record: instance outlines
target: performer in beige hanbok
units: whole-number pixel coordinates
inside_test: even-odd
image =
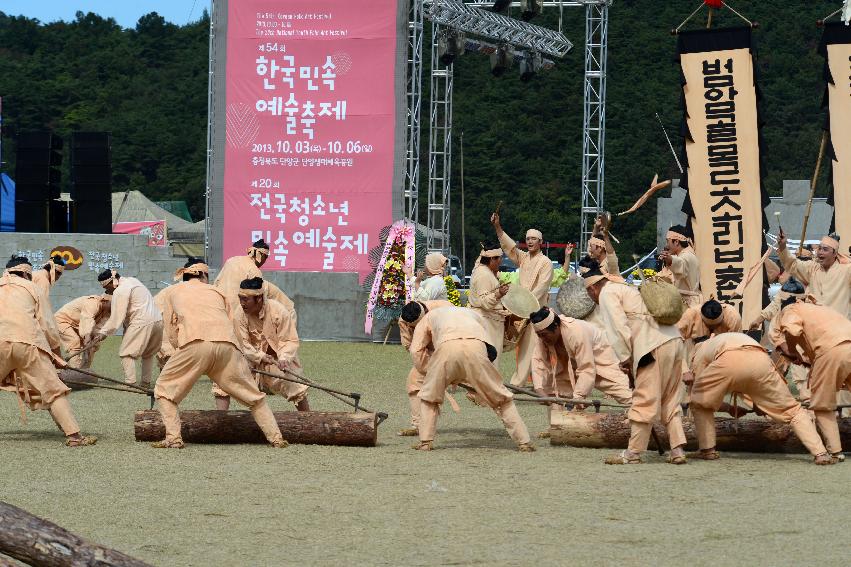
[[[621,404],[629,405],[632,400],[628,377],[619,366],[619,362],[605,334],[595,326],[584,321],[557,314],[548,308],[544,307],[530,317],[530,321],[539,339],[533,357],[533,382],[536,392],[543,395],[582,399],[588,399],[595,387]]]
[[[46,323],[54,317],[42,302],[42,294],[32,282],[32,266],[26,257],[13,257],[6,265],[6,270],[0,279],[0,390],[11,391],[18,396],[22,417],[25,417],[24,404],[28,405],[32,410],[47,409],[66,437],[66,446],[79,446],[92,445],[98,440],[94,437],[85,437],[80,434],[80,428],[72,412],[67,396],[70,390],[59,378],[55,367],[64,367],[65,363],[57,355],[60,348],[60,339],[55,329]]]
[[[252,378],[248,363],[239,348],[232,321],[234,316],[229,307],[229,302],[219,289],[208,284],[208,266],[200,262],[192,263],[190,259],[180,273],[183,280],[164,300],[165,329],[174,351],[160,374],[154,392],[166,431],[165,440],[152,444],[158,448],[183,448],[178,406],[201,375],[205,374],[226,393],[240,403],[249,407],[254,418],[270,444],[275,447],[287,447],[286,442],[262,392]]]
[[[505,332],[505,321],[508,313],[502,305],[501,300],[508,290],[508,284],[499,285],[498,270],[503,254],[501,247],[489,245],[484,246],[476,262],[472,272],[468,297],[468,306],[482,317],[488,338],[488,342],[497,349],[497,359],[493,362],[499,369],[499,359],[502,349]]]
[[[93,340],[95,335],[110,316],[112,295],[107,294],[83,296],[73,300],[63,306],[60,310],[55,313],[55,318],[64,351],[71,357],[68,361],[68,365],[73,368],[90,368],[94,355],[99,348],[99,343]]]
[[[163,330],[163,320],[161,312],[154,303],[151,293],[138,279],[131,277],[123,277],[114,270],[106,269],[98,276],[98,280],[107,293],[112,295],[111,313],[109,318],[95,334],[95,338],[98,342],[115,333],[119,327],[123,327],[124,334],[119,352],[125,377],[125,383],[136,384],[136,360],[141,358],[141,387],[148,388],[152,381],[152,373],[155,357],[161,346]]]
[[[708,460],[717,460],[720,456],[716,448],[715,413],[722,405],[725,395],[735,392],[746,394],[763,413],[776,422],[789,424],[802,443],[813,456],[817,465],[833,464],[838,461],[828,453],[807,413],[789,392],[784,379],[777,371],[766,351],[757,341],[743,333],[724,333],[699,343],[690,364],[695,374],[691,392],[691,405],[698,442],[699,451],[688,456]]]
[[[50,299],[50,292],[52,288],[58,281],[62,275],[66,266],[66,262],[60,255],[53,255],[42,267],[42,269],[34,270],[32,280],[32,282],[42,295],[46,307],[51,313],[53,312],[52,303]]]
[[[811,393],[809,408],[815,414],[816,422],[822,434],[827,450],[835,457],[844,459],[836,416],[837,392],[841,389],[851,388],[851,321],[832,308],[799,301],[793,297],[781,301],[781,313],[772,333],[772,341],[780,352],[793,363],[808,365],[810,369],[809,384]]]
[[[427,255],[425,259],[425,269],[417,274],[413,284],[412,300],[416,301],[447,300],[447,291],[446,284],[444,279],[445,269],[448,259],[441,253],[435,252]]]
[[[679,403],[684,352],[683,342],[676,327],[657,323],[645,306],[638,289],[625,283],[621,277],[603,274],[593,267],[583,275],[589,295],[600,307],[601,315],[609,331],[608,336],[622,369],[634,378],[632,404],[627,414],[631,427],[631,435],[627,450],[606,460],[607,464],[633,464],[641,462],[641,453],[647,449],[654,421],[660,420],[667,429],[671,450],[669,460],[673,465],[686,463],[684,451],[686,440],[682,424],[682,411]]]
[[[433,300],[424,302],[412,302],[404,306],[399,321],[400,337],[401,343],[406,351],[410,351],[411,342],[416,326],[429,311],[446,307],[453,307],[452,303],[446,300]],[[420,412],[421,403],[418,395],[423,384],[424,374],[413,364],[406,381],[406,388],[410,409],[410,426],[399,431],[398,436],[417,436],[419,432]]]
[[[664,266],[658,275],[669,280],[678,288],[687,307],[698,306],[702,303],[700,288],[700,268],[698,259],[693,249],[693,233],[690,228],[682,225],[674,225],[666,234],[666,245],[659,257]]]
[[[157,362],[160,370],[164,367],[169,357],[175,352],[165,332],[163,333],[160,348],[156,356]],[[153,296],[153,300],[156,307],[160,312],[164,311],[165,302],[170,294],[175,290],[183,279],[177,278],[180,280],[173,284],[160,290],[157,294]]]
[[[224,292],[231,303],[232,312],[239,312],[239,306],[238,289],[243,280],[262,276],[261,268],[267,260],[270,254],[269,245],[261,239],[254,242],[247,250],[247,255],[230,257],[222,266],[213,284]],[[282,304],[286,308],[291,311],[291,315],[295,317],[294,302],[277,286],[268,280],[264,280],[264,285],[266,296]]]
[[[252,367],[261,371],[283,374],[288,370],[299,373],[303,370],[298,356],[299,340],[296,328],[289,311],[277,301],[266,298],[262,278],[251,278],[243,281],[240,286],[239,296],[242,312],[235,317],[238,337],[241,343],[241,350]],[[295,405],[298,411],[310,411],[307,395],[308,386],[294,382],[261,374],[254,372],[255,383],[263,390],[282,396]],[[230,398],[228,394],[214,383],[213,390],[217,409],[225,410],[229,408]]]
[[[413,448],[420,450],[431,450],[433,443],[440,406],[444,399],[446,389],[451,385],[464,384],[473,389],[476,401],[493,409],[502,421],[511,438],[517,443],[519,450],[525,452],[534,450],[528,431],[515,406],[512,394],[503,385],[501,376],[490,360],[496,354],[493,346],[488,347],[487,338],[479,316],[469,309],[457,307],[447,307],[428,312],[417,325],[410,348],[411,355],[415,365],[426,376],[419,397],[422,403],[419,431],[420,443]]]
[[[536,229],[529,229],[526,233],[527,252],[519,249],[516,242],[503,231],[498,213],[492,213],[491,220],[502,248],[508,258],[518,266],[519,272],[519,285],[532,293],[538,301],[539,306],[546,306],[549,302],[549,294],[553,277],[553,264],[541,250],[543,239],[542,233]],[[529,379],[531,375],[532,358],[537,338],[530,326],[526,325],[518,339],[516,350],[517,364],[516,369],[510,380],[512,385],[519,386],[525,384]]]

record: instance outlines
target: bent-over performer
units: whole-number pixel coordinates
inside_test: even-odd
[[[265,296],[263,278],[251,278],[243,281],[240,286],[239,296],[242,313],[235,316],[238,337],[241,342],[242,351],[248,362],[256,369],[268,372],[284,373],[288,370],[298,373],[303,369],[297,353],[300,343],[295,324],[288,310],[281,304]],[[255,372],[253,376],[256,384],[262,389],[282,396],[294,404],[298,411],[310,411],[307,395],[309,386],[260,374]],[[214,384],[213,389],[217,409],[228,410],[231,398],[222,388]]]
[[[477,402],[492,408],[502,421],[511,438],[516,442],[521,452],[534,451],[528,431],[517,410],[511,393],[503,385],[501,376],[492,363],[495,353],[494,347],[488,344],[486,335],[478,315],[466,308],[448,307],[429,311],[417,325],[410,348],[411,355],[415,365],[426,376],[419,397],[421,401],[419,433],[420,443],[414,446],[415,449],[427,451],[432,449],[439,412],[447,388],[452,385],[464,383],[474,389]]]
[[[238,292],[242,281],[262,276],[261,268],[267,260],[270,254],[270,247],[263,239],[259,239],[247,248],[246,255],[232,257],[226,260],[212,284],[222,290],[231,303],[231,309],[235,312],[239,312],[239,303]],[[291,316],[295,317],[294,303],[280,288],[268,280],[264,280],[264,285],[267,297],[279,302],[292,312]]]
[[[250,375],[250,368],[238,346],[239,342],[235,334],[228,300],[220,290],[208,284],[208,267],[205,263],[197,262],[180,269],[179,274],[184,281],[167,296],[164,302],[165,329],[174,351],[160,374],[154,392],[166,431],[165,439],[152,445],[157,448],[183,448],[178,406],[201,376],[205,374],[226,393],[240,403],[249,407],[253,417],[271,445],[278,448],[287,446],[272,412],[265,400],[265,394],[260,391]]]
[[[54,314],[63,349],[70,358],[67,364],[73,368],[90,368],[95,354],[99,348],[99,343],[94,340],[94,336],[108,319],[111,313],[111,302],[112,296],[108,294],[88,295],[77,298],[67,303]]]
[[[0,278],[0,389],[14,392],[18,397],[23,417],[24,404],[28,404],[31,410],[46,409],[66,436],[65,444],[70,447],[93,445],[98,441],[96,437],[82,436],[68,400],[70,389],[59,379],[56,368],[66,365],[55,353],[59,352],[59,335],[46,322],[53,317],[42,302],[42,295],[32,283],[32,266],[27,258],[13,256],[6,265],[6,271]]]

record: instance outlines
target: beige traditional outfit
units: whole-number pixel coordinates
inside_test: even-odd
[[[795,277],[806,283],[806,293],[813,296],[820,305],[830,307],[851,321],[851,264],[841,262],[841,256],[826,270],[815,260],[805,261],[796,258],[789,252],[788,248],[784,248],[778,255],[785,270]],[[840,253],[839,242],[829,237],[824,237],[820,244],[828,246]],[[838,393],[838,402],[844,405],[851,404],[851,393],[844,390]],[[843,410],[844,415],[849,410]]]
[[[695,376],[691,392],[691,406],[700,450],[715,449],[716,437],[714,413],[721,405],[725,395],[735,392],[749,396],[757,407],[774,421],[789,424],[802,443],[813,456],[827,452],[811,419],[789,391],[784,378],[779,374],[764,348],[754,339],[743,333],[724,333],[716,336],[698,345],[691,365]]]
[[[592,246],[598,247],[606,251],[604,259],[598,262],[601,273],[606,274],[619,275],[619,261],[615,251],[607,246],[606,241],[596,236],[592,236],[589,240],[587,250],[590,256],[596,259],[594,254],[592,254]]]
[[[810,393],[808,383],[808,377],[809,371],[807,367],[796,364],[790,364],[790,371],[792,379],[796,386],[801,402],[808,402],[810,398]],[[781,301],[788,295],[782,292],[778,292],[769,304],[760,313],[761,321],[769,321],[767,338],[772,335],[775,326],[779,317],[781,310]]]
[[[553,276],[553,268],[552,263],[542,251],[533,255],[518,248],[516,242],[503,231],[499,236],[501,247],[510,260],[519,267],[519,285],[528,290],[536,297],[540,306],[547,306],[549,302],[549,293]],[[533,330],[527,325],[522,334],[518,339],[516,351],[517,363],[516,369],[510,380],[512,385],[519,386],[525,384],[531,374],[532,358],[537,338]],[[543,240],[541,232],[534,229],[528,229],[526,236]]]
[[[678,289],[687,307],[700,306],[703,302],[700,291],[700,270],[699,261],[691,244],[675,255],[671,255],[671,266],[666,266],[659,272],[659,276],[670,280]],[[691,242],[689,238],[676,232],[668,231],[666,238]]]
[[[631,359],[635,386],[632,394],[632,404],[627,414],[631,424],[631,435],[628,446],[630,452],[639,454],[647,449],[651,433],[652,422],[660,419],[667,429],[671,447],[676,448],[686,443],[682,423],[680,403],[681,373],[684,354],[683,342],[676,327],[658,324],[648,311],[637,288],[624,283],[611,281],[602,288],[599,297],[599,306],[603,320],[609,330],[608,336],[620,364]],[[586,279],[586,286],[594,284],[599,278],[612,276],[594,276]]]
[[[510,436],[518,445],[528,446],[530,439],[529,433],[514,404],[512,394],[503,385],[501,375],[488,358],[485,345],[487,337],[481,322],[481,318],[469,309],[457,307],[447,307],[428,312],[417,325],[410,347],[410,352],[416,368],[426,376],[419,394],[421,409],[419,435],[421,443],[431,443],[434,439],[437,419],[446,389],[451,385],[463,383],[475,389],[475,396],[478,401],[494,410],[501,420]]]
[[[193,279],[179,285],[164,299],[165,330],[174,352],[162,370],[154,391],[166,430],[165,446],[182,446],[178,405],[184,399],[200,376],[205,374],[226,393],[240,403],[249,407],[255,420],[271,444],[282,444],[283,437],[263,394],[250,376],[250,368],[238,346],[239,342],[234,332],[229,302],[220,290],[197,279]]]
[[[809,407],[814,413],[828,451],[835,454],[842,451],[835,413],[837,402],[836,394],[841,389],[851,388],[851,322],[835,310],[824,306],[800,302],[784,307],[771,336],[775,345],[784,342],[791,347],[796,341],[802,343],[802,359],[810,365],[809,387],[811,396]]]
[[[112,294],[111,314],[99,333],[108,336],[112,335],[119,327],[123,327],[124,334],[119,352],[125,376],[125,383],[136,383],[135,360],[141,359],[142,385],[151,383],[154,359],[161,347],[163,330],[163,321],[161,312],[157,307],[149,290],[136,278],[121,276]],[[105,287],[114,280],[109,279],[99,283]]]
[[[628,377],[620,368],[618,360],[604,332],[590,323],[550,312],[553,321],[557,320],[560,328],[560,336],[555,345],[548,345],[538,339],[534,352],[532,366],[533,383],[536,389],[541,389],[550,396],[574,397],[584,399],[588,398],[595,387],[621,404],[629,405],[632,400]],[[551,322],[548,318],[534,327],[547,328]]]
[[[425,272],[430,276],[415,285],[415,288],[412,294],[412,300],[421,302],[435,300],[444,300],[448,299],[448,295],[444,278],[444,269],[448,259],[440,253],[429,253],[425,259]]]
[[[162,332],[162,336],[160,348],[156,356],[159,368],[162,369],[170,356],[175,352],[166,334]],[[156,307],[161,313],[164,312],[165,302],[167,298],[182,282],[177,282],[163,289],[153,296],[153,300]]]
[[[256,277],[263,277],[261,270],[256,264],[253,255],[233,256],[226,260],[214,281],[213,285],[222,290],[230,302],[232,311],[239,313],[240,308],[238,297],[241,282],[246,279],[252,279]],[[280,288],[271,282],[264,280],[264,289],[267,297],[279,302],[292,312],[291,316],[295,316],[294,303]],[[262,249],[248,248],[250,254],[256,255],[264,252],[268,256],[268,249]]]
[[[59,351],[60,339],[54,322],[52,326],[47,323],[53,320],[53,316],[42,302],[42,294],[29,280],[5,272],[0,279],[0,389],[15,392],[20,401],[22,416],[24,411],[23,407],[26,403],[32,410],[47,409],[66,436],[78,434],[80,430],[66,397],[70,390],[59,378],[54,364],[65,365],[54,353]],[[17,266],[15,271],[31,270],[30,266]]]
[[[50,259],[44,268],[34,270],[32,276],[32,282],[41,294],[46,309],[52,313],[53,312],[52,305],[50,298],[50,293],[51,289],[55,284],[60,275],[64,272],[64,266],[55,263]]]
[[[243,354],[253,368],[267,372],[282,373],[277,365],[263,363],[266,354],[277,360],[287,363],[293,371],[300,373],[302,366],[297,354],[300,342],[295,325],[289,310],[275,300],[264,298],[263,305],[257,317],[242,312],[235,317],[238,336]],[[254,372],[254,380],[259,388],[282,396],[295,405],[307,398],[308,386],[260,374]],[[228,397],[227,393],[214,383],[213,394],[218,397]],[[241,293],[249,293],[255,290],[240,290]]]
[[[499,367],[499,356],[502,351],[505,329],[505,320],[508,313],[503,307],[501,299],[495,289],[500,288],[500,282],[488,266],[482,264],[478,259],[471,275],[468,299],[468,306],[482,318],[489,343],[497,349],[497,359],[493,361],[495,366]],[[502,249],[483,250],[478,258],[490,258],[502,256]]]
[[[95,354],[99,348],[98,343],[82,352],[84,345],[89,343],[107,320],[110,314],[109,305],[112,296],[104,295],[88,295],[77,298],[64,305],[60,310],[55,313],[55,318],[63,348],[67,355],[73,357],[68,360],[68,366],[75,368],[89,368]]]
[[[414,365],[409,372],[406,383],[406,389],[410,407],[411,417],[410,421],[412,429],[418,429],[420,420],[420,400],[418,396],[423,384],[424,374]],[[400,318],[399,321],[400,337],[401,343],[406,350],[410,352],[410,346],[416,326],[426,314],[422,313],[421,318],[413,323],[409,323]],[[453,307],[452,303],[446,300],[435,300],[423,302],[429,313],[433,310],[448,307]]]

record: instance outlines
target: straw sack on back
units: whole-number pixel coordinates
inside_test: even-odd
[[[567,279],[561,286],[557,294],[556,303],[560,313],[568,317],[579,319],[584,319],[593,311],[595,304],[588,294],[581,277],[574,274],[569,274]]]
[[[683,315],[685,308],[682,298],[677,288],[672,284],[660,278],[652,277],[644,280],[640,287],[640,295],[646,307],[655,320],[662,325],[675,325]]]

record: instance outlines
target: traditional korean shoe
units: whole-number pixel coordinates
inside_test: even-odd
[[[408,437],[414,436],[418,436],[419,433],[417,428],[409,427],[411,428],[405,428],[397,432],[397,436]]]
[[[521,452],[525,453],[534,452],[536,451],[536,447],[530,443],[523,443],[518,445],[518,451]]]
[[[549,439],[551,436],[549,429],[538,433],[537,436],[538,439]]]
[[[66,446],[71,447],[90,446],[96,444],[98,438],[94,436],[82,436],[80,437],[72,437],[66,438],[65,443]]]
[[[699,459],[704,460],[716,460],[720,459],[720,453],[714,449],[708,450],[702,450],[695,452],[691,452],[686,455],[687,458]]]
[[[687,464],[687,458],[685,454],[681,455],[674,456],[672,455],[667,457],[666,461],[668,464],[679,465],[683,465]]]
[[[826,452],[815,456],[814,459],[814,464],[822,466],[827,465],[831,465],[836,464],[840,461],[832,454]]]
[[[412,449],[422,451],[433,451],[433,441],[422,441],[418,443],[413,445],[412,444]]]
[[[185,447],[184,442],[180,439],[169,441],[165,440],[151,443],[151,447],[156,448],[181,449]]]
[[[641,458],[637,456],[633,456],[629,457],[626,456],[626,451],[622,451],[621,453],[614,455],[609,456],[604,460],[605,464],[616,465],[624,465],[641,464],[642,462]]]
[[[289,443],[284,439],[283,438],[270,442],[270,446],[274,448],[285,448],[289,446]]]
[[[845,461],[845,455],[844,453],[840,451],[840,452],[833,453],[830,455],[838,461],[840,463]]]

